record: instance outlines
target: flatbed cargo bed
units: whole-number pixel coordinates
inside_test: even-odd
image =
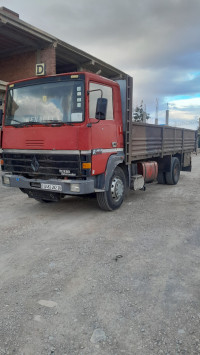
[[[130,161],[145,159],[150,159],[156,157],[161,157],[168,155],[173,155],[177,154],[190,153],[196,150],[196,131],[188,129],[174,127],[142,123],[132,122],[132,128],[130,138],[131,142],[129,151],[130,157],[129,156]]]

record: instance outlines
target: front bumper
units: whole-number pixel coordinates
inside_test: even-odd
[[[64,194],[67,195],[78,195],[89,194],[95,192],[94,179],[89,177],[87,180],[75,180],[70,179],[66,180],[56,179],[43,180],[37,179],[28,179],[24,177],[16,175],[5,174],[2,175],[2,182],[3,186],[21,188],[25,189],[29,189],[40,191],[46,191]]]

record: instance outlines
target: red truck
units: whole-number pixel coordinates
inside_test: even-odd
[[[118,80],[114,81],[89,72],[76,72],[50,76],[38,77],[11,83],[7,86],[6,98],[1,137],[2,145],[1,161],[3,185],[18,188],[29,196],[41,202],[58,201],[66,195],[82,195],[96,193],[97,200],[101,209],[111,211],[120,207],[128,190],[145,189],[145,183],[158,179],[158,183],[174,185],[178,182],[181,170],[191,171],[191,152],[195,151],[197,136],[196,131],[157,125],[132,122],[132,78],[128,76]]]

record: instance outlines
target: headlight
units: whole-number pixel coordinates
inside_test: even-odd
[[[6,185],[10,185],[10,178],[7,176],[5,175],[1,178],[3,179],[3,183]]]
[[[73,192],[80,192],[80,185],[76,183],[72,183],[71,185],[70,183],[70,191]]]

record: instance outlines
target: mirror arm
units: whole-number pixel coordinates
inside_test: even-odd
[[[88,90],[87,92],[87,96],[88,95],[92,92],[100,91],[101,93],[101,99],[103,96],[103,91],[100,89],[96,89],[92,90]]]
[[[100,120],[99,118],[97,122],[91,122],[87,124],[87,127],[93,127],[91,126],[100,122]]]

